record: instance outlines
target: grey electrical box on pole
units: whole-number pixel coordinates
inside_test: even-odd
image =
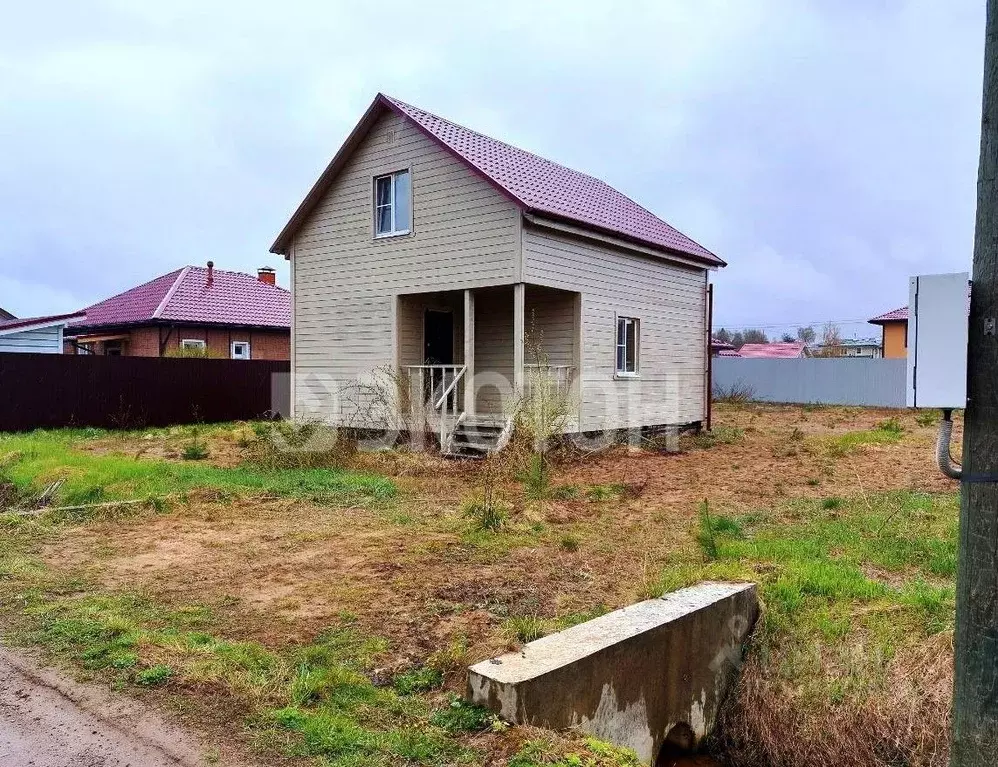
[[[908,407],[953,409],[965,407],[968,331],[969,273],[962,273],[914,276],[910,279],[909,316],[907,332],[907,402]]]

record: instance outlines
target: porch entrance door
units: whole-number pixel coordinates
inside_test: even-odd
[[[454,361],[454,317],[452,312],[428,310],[424,313],[424,365],[452,365]],[[428,374],[424,379],[424,396],[434,403],[454,378],[455,372],[447,369],[432,368],[424,372]],[[448,399],[448,408],[453,404],[452,398],[457,396],[455,391]]]
[[[454,361],[454,314],[450,312],[427,310],[424,317],[424,364],[431,365],[452,365]]]

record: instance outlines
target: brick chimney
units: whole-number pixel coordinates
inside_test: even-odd
[[[207,265],[207,276],[206,287],[211,288],[213,284],[213,270],[214,266],[213,261],[208,260]]]
[[[265,266],[258,269],[258,279],[259,281],[269,285],[276,285],[276,271],[270,267]]]

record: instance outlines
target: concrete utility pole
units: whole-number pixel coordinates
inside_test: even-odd
[[[981,141],[967,371],[967,404],[963,448],[954,684],[952,767],[992,767],[998,763],[998,333],[998,133],[998,0],[988,0],[987,9]]]

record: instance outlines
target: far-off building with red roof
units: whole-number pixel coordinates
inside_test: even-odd
[[[907,341],[908,307],[905,306],[870,319],[870,323],[882,326],[882,356],[887,359],[902,359],[907,357]]]
[[[738,348],[736,355],[729,355],[745,358],[783,359],[795,359],[807,357],[807,344],[801,341],[795,342],[754,343],[744,344]]]
[[[290,356],[291,297],[289,291],[277,285],[275,271],[266,267],[259,269],[257,276],[218,269],[209,261],[207,267],[186,266],[86,308],[85,317],[69,325],[65,331],[65,353],[157,357],[192,355],[239,359],[288,360]]]

